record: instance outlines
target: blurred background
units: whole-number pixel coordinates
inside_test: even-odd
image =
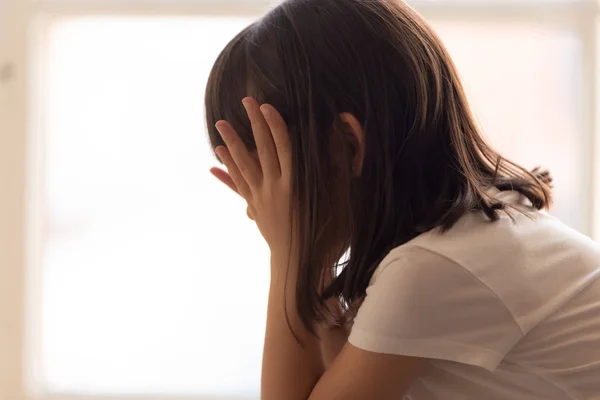
[[[251,222],[245,218],[245,205],[207,173],[215,163],[207,144],[203,112],[203,92],[208,73],[218,53],[232,37],[271,5],[261,0],[0,0],[0,400],[257,399],[268,280],[268,250]],[[551,212],[582,233],[600,238],[600,190],[598,122],[599,35],[597,23],[600,12],[595,0],[416,0],[409,2],[431,22],[448,47],[460,71],[474,110],[487,137],[504,155],[529,167],[546,166],[554,173],[556,205]]]

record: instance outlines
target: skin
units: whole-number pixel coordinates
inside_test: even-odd
[[[350,332],[343,328],[333,328],[324,324],[320,324],[317,328],[318,335],[320,340],[321,359],[325,369],[329,367],[340,352],[347,341]],[[239,192],[230,175],[225,171],[219,168],[212,168],[210,171],[215,177],[233,191],[239,195]],[[328,306],[333,310],[339,310],[341,313],[341,306],[337,300],[332,298],[328,302]],[[248,206],[247,211],[248,219],[255,220]]]
[[[289,205],[291,181],[291,158],[288,133],[284,120],[274,107],[265,104],[261,106],[252,98],[245,98],[243,102],[251,122],[259,156],[251,156],[232,126],[225,121],[219,121],[216,125],[227,147],[221,146],[216,149],[216,153],[227,168],[228,172],[215,168],[211,170],[212,174],[244,198],[248,204],[248,216],[255,221],[271,251],[271,281],[268,301],[267,322],[262,365],[261,400],[343,400],[361,399],[396,400],[404,395],[427,365],[425,359],[369,352],[360,349],[347,342],[347,331],[319,327],[320,339],[309,333],[302,324],[296,310],[294,289],[296,285],[297,251],[289,217]],[[358,174],[362,166],[363,134],[361,126],[353,116],[344,113],[343,118],[350,134],[359,147],[354,167]],[[303,345],[299,344],[288,327],[286,311],[291,325]],[[289,264],[290,274],[285,273]],[[287,296],[283,295],[287,285]]]

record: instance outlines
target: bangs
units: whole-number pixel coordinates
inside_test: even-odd
[[[208,134],[211,146],[213,150],[218,146],[223,146],[224,142],[214,125],[219,121],[224,119],[231,124],[249,150],[255,150],[256,146],[254,140],[249,120],[241,101],[245,97],[249,95],[248,50],[248,39],[254,26],[253,23],[237,35],[225,48],[218,57],[210,73],[205,92],[205,111]]]

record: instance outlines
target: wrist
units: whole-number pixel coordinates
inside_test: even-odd
[[[290,258],[287,254],[283,255],[272,254],[270,262],[270,283],[271,291],[275,290],[279,292],[284,290],[288,293],[288,297],[291,291],[295,291],[297,278],[297,268],[293,266]]]

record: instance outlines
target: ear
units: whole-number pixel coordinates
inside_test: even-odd
[[[352,168],[354,176],[360,176],[361,174],[363,165],[365,150],[364,132],[362,126],[355,116],[349,113],[341,113],[340,118],[343,123],[343,128],[346,135],[346,140],[348,140],[352,153]]]

